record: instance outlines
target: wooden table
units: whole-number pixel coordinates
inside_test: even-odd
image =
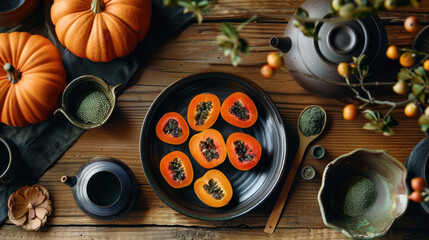
[[[327,163],[339,156],[357,148],[364,147],[375,149],[384,149],[404,163],[413,148],[425,136],[420,130],[416,118],[406,118],[400,109],[394,110],[394,116],[400,123],[394,136],[386,137],[361,129],[365,121],[361,115],[357,121],[346,121],[342,119],[342,108],[349,99],[338,100],[314,96],[302,89],[292,78],[288,71],[278,71],[272,79],[264,79],[259,72],[260,68],[265,62],[266,54],[275,50],[268,45],[269,38],[273,36],[282,36],[290,15],[302,4],[303,0],[220,0],[201,25],[194,23],[168,41],[137,73],[131,83],[120,97],[115,114],[108,124],[86,132],[40,179],[39,183],[47,187],[51,194],[54,208],[53,214],[49,217],[47,225],[38,232],[28,232],[12,224],[8,221],[0,227],[0,239],[32,238],[43,239],[61,238],[72,239],[234,239],[242,238],[253,239],[344,239],[345,235],[324,226],[317,201],[317,195],[321,182],[321,176]],[[307,154],[302,165],[311,165],[317,170],[317,176],[312,180],[307,181],[298,176],[295,180],[283,214],[274,235],[265,234],[263,230],[278,195],[278,191],[259,207],[244,216],[224,222],[202,221],[188,217],[175,211],[162,202],[153,191],[145,178],[140,161],[139,142],[141,126],[146,113],[153,100],[166,86],[177,79],[193,74],[208,71],[225,71],[251,79],[264,89],[275,102],[287,127],[288,138],[291,144],[296,141],[296,123],[298,115],[303,108],[311,104],[319,104],[328,112],[328,125],[325,133],[315,142],[325,147],[328,156],[322,160],[316,160]],[[77,207],[70,188],[60,182],[60,176],[75,174],[81,165],[97,155],[114,157],[122,160],[130,166],[137,178],[140,192],[136,203],[132,211],[119,221],[109,222],[98,221],[88,217]],[[251,52],[238,67],[232,67],[229,58],[223,56],[215,43],[221,21],[228,20],[239,23],[256,13],[264,16],[255,23],[250,24],[242,30],[242,36],[250,40]],[[402,26],[403,19],[411,13],[419,16],[422,22],[427,23],[429,6],[428,2],[423,2],[420,9],[407,8],[392,12],[380,14],[388,32],[389,43],[409,47],[415,35],[405,32]],[[421,214],[415,204],[411,204],[406,214],[396,222],[385,238],[390,239],[429,239],[429,231],[426,217]],[[296,150],[290,147],[289,159],[293,158]]]

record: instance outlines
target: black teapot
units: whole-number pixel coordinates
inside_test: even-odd
[[[385,54],[387,47],[387,36],[385,28],[379,18],[375,15],[371,15],[365,18],[354,21],[325,22],[317,21],[315,30],[317,34],[318,38],[309,37],[304,35],[300,30],[293,25],[294,18],[291,19],[285,30],[283,37],[274,37],[270,39],[270,45],[279,49],[283,54],[285,65],[293,77],[299,85],[311,93],[327,97],[340,97],[351,96],[352,92],[348,87],[332,83],[332,82],[345,83],[345,80],[337,72],[337,65],[341,62],[345,62],[352,63],[353,57],[357,57],[363,54],[367,56],[365,64],[369,66],[369,70],[371,74],[365,81],[374,81],[383,65],[386,58]],[[318,19],[326,17],[330,13],[331,0],[308,0],[300,6],[309,13],[309,17]]]
[[[121,217],[125,214],[132,208],[138,193],[137,183],[134,175],[130,168],[124,163],[118,159],[103,157],[96,157],[80,168],[76,176],[63,176],[61,179],[62,182],[72,187],[74,197],[79,208],[88,215],[94,218],[102,220],[115,220]]]

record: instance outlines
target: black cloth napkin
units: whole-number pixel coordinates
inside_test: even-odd
[[[157,49],[179,30],[183,29],[192,18],[191,14],[183,14],[183,9],[179,7],[173,8],[164,7],[161,0],[152,0],[152,14],[150,27],[145,38],[130,55],[105,63],[98,63],[77,57],[61,45],[56,37],[49,13],[52,1],[47,0],[40,3],[34,15],[22,24],[12,28],[0,28],[0,32],[24,31],[45,36],[60,50],[67,73],[67,82],[82,75],[92,74],[100,77],[113,86],[119,83],[127,84],[137,70],[141,66],[154,54]],[[0,188],[0,225],[7,217],[7,205],[8,197],[21,186],[35,183],[40,176],[83,134],[84,130],[74,126],[62,116],[55,116],[43,122],[22,127],[13,127],[0,123],[0,135],[8,137],[14,141],[20,150],[23,162],[26,166],[15,181],[4,188]]]

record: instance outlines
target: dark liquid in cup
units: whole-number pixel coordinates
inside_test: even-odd
[[[4,144],[2,143],[0,143],[0,175],[2,175],[6,170],[9,164],[9,154],[8,150]]]
[[[17,8],[18,7],[25,1],[23,0],[0,0],[0,12],[7,12]],[[34,0],[30,0],[32,1]]]
[[[97,173],[93,175],[89,181],[87,186],[87,190],[88,196],[91,202],[99,206],[107,206],[111,205],[117,201],[120,196],[121,192],[121,184],[119,180],[113,173],[105,171]]]

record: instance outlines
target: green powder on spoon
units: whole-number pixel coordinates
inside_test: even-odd
[[[324,124],[325,118],[325,114],[321,108],[315,106],[307,109],[302,113],[299,119],[299,126],[300,130],[304,136],[308,137],[311,136],[318,134],[321,132]]]
[[[349,178],[344,182],[340,188],[340,199],[341,209],[343,213],[351,217],[355,217],[360,216],[364,214],[374,205],[377,195],[377,191],[374,182],[367,178],[363,176],[358,175]]]

